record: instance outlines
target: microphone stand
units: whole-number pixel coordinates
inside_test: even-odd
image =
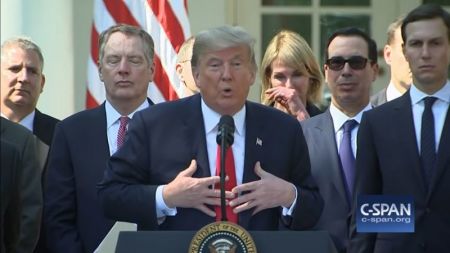
[[[220,167],[220,188],[221,208],[222,217],[221,220],[224,221],[228,221],[226,213],[226,207],[225,186],[225,169],[226,151],[227,147],[226,146],[226,135],[224,129],[222,129],[221,141],[221,145],[220,156],[221,154],[220,160],[221,158]]]

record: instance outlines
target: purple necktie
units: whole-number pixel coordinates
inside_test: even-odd
[[[117,149],[119,149],[122,145],[124,141],[126,133],[126,130],[129,119],[127,116],[121,116],[119,120],[120,122],[120,124],[117,137]]]
[[[422,115],[421,132],[421,159],[422,167],[424,171],[426,181],[429,186],[434,170],[436,158],[436,150],[434,121],[434,117],[432,111],[432,106],[437,98],[435,97],[425,97],[424,100],[425,107],[424,111]]]
[[[347,120],[343,125],[343,135],[342,140],[340,146],[339,154],[343,171],[344,173],[348,193],[351,201],[354,182],[355,172],[355,158],[353,154],[351,142],[351,130],[359,124],[356,120]]]

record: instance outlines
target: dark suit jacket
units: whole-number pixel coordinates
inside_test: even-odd
[[[96,108],[76,113],[57,124],[50,154],[48,167],[47,182],[45,193],[45,225],[47,241],[47,246],[50,252],[93,252],[115,222],[106,219],[100,210],[95,186],[102,177],[106,162],[110,156],[106,130],[106,119],[105,104]]]
[[[60,120],[57,119],[41,112],[37,109],[35,109],[35,113],[33,125],[33,134],[37,136],[40,141],[46,145],[41,145],[42,149],[38,151],[38,156],[41,157],[42,163],[42,182],[43,188],[45,188],[46,168],[47,167],[49,150],[52,140],[54,132],[56,125]],[[42,224],[41,229],[39,241],[34,253],[44,253],[48,251],[46,248],[45,241],[46,241],[45,236],[44,224]]]
[[[306,109],[308,113],[311,116],[309,117],[313,117],[322,113],[322,111],[316,106],[312,103],[308,102],[307,101],[306,108]]]
[[[387,88],[384,88],[372,96],[371,95],[370,101],[372,105],[372,106],[376,107],[387,102],[387,96],[386,94]]]
[[[42,192],[39,163],[36,154],[36,150],[37,140],[29,130],[22,126],[12,122],[0,116],[1,124],[1,139],[15,144],[20,151],[23,162],[21,174],[20,191],[21,196],[20,199],[22,207],[21,216],[20,235],[20,239],[17,252],[24,252],[29,253],[33,251],[36,245],[38,239],[41,220],[43,202],[42,197]]]
[[[34,134],[43,142],[47,145],[49,146],[51,145],[54,132],[56,125],[59,121],[59,120],[48,115],[43,113],[36,109],[35,114],[33,126],[33,134]]]
[[[357,234],[354,216],[351,223],[352,236],[350,244],[350,252],[378,252],[382,253],[399,252],[447,252],[450,248],[450,121],[450,109],[447,113],[441,137],[437,155],[436,168],[430,188],[428,190],[423,176],[414,128],[410,96],[409,91],[402,96],[364,114],[360,128],[358,137],[357,170],[355,188],[356,192],[355,196],[362,194],[412,195],[415,202],[415,233],[365,233]]]
[[[329,232],[339,252],[346,249],[348,242],[348,231],[351,202],[347,192],[337,148],[336,144],[334,126],[331,114],[328,108],[324,113],[301,122],[306,141],[307,141],[311,164],[311,172],[319,187],[320,193],[324,200],[324,209],[318,222],[314,227],[315,230],[325,230]]]
[[[49,159],[46,190],[45,191],[45,225],[47,241],[49,252],[93,252],[106,235],[115,221],[106,219],[101,210],[97,196],[96,184],[102,179],[106,164],[110,156],[106,128],[106,118],[105,103],[98,107],[90,110],[86,110],[75,114],[58,123],[56,127]],[[148,102],[153,105],[152,100]]]
[[[19,241],[20,231],[21,210],[20,193],[20,173],[22,169],[22,164],[23,160],[21,156],[19,148],[15,145],[5,140],[1,139],[1,152],[0,185],[1,202],[0,207],[1,212],[0,217],[0,252],[15,252]]]
[[[203,118],[201,111],[201,98],[199,94],[176,101],[157,105],[136,114],[131,124],[124,144],[121,149],[111,157],[103,180],[99,187],[99,195],[105,214],[113,219],[137,223],[140,230],[196,230],[215,220],[198,210],[190,208],[177,208],[177,216],[167,216],[165,221],[159,226],[157,222],[155,204],[155,193],[158,185],[166,184],[173,180],[179,172],[187,167],[192,159],[196,159],[198,167],[193,177],[205,177],[210,175]],[[246,127],[245,156],[243,182],[249,182],[259,179],[254,172],[254,164],[260,160],[262,168],[275,175],[292,182],[298,189],[298,200],[291,223],[294,229],[304,229],[311,228],[317,220],[322,209],[322,201],[315,183],[310,174],[310,166],[307,148],[300,125],[297,120],[277,110],[247,101],[246,108]],[[247,229],[256,230],[274,230],[278,228],[282,208],[272,208],[260,212],[251,217],[252,210],[240,213],[239,224]],[[258,146],[257,139],[261,140],[262,144]]]

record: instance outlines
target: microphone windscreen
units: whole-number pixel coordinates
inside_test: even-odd
[[[232,117],[228,115],[223,115],[220,119],[218,126],[218,133],[216,139],[217,144],[221,146],[222,135],[224,135],[226,144],[226,146],[229,146],[233,144],[234,140],[234,134],[235,128],[234,121],[233,117]]]

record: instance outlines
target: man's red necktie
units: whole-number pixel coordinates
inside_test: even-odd
[[[122,145],[124,141],[126,133],[126,130],[129,119],[127,116],[121,116],[119,120],[120,124],[117,137],[117,149],[119,149]]]
[[[230,191],[237,185],[234,158],[231,146],[226,150],[225,163],[225,173],[228,179],[225,183],[225,190]],[[226,207],[226,215],[229,222],[238,223],[238,218],[237,214],[233,213],[232,209],[228,204]],[[220,148],[219,144],[217,148],[216,171],[216,175],[220,176]],[[216,216],[216,221],[221,221],[222,217],[221,207],[220,206],[215,206]],[[214,189],[220,189],[220,184],[216,184]]]

